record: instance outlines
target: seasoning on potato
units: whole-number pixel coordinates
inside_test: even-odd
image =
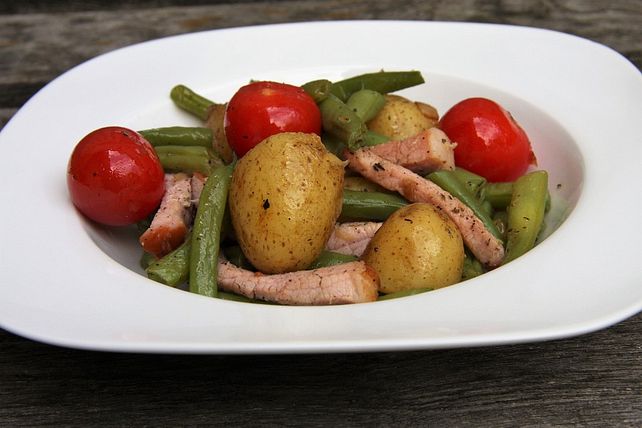
[[[394,140],[401,140],[416,135],[421,132],[437,125],[437,121],[433,115],[438,119],[437,113],[428,112],[431,106],[425,105],[420,105],[401,96],[389,94],[385,96],[386,102],[375,117],[367,123],[368,129],[388,137]]]
[[[233,226],[243,252],[256,268],[265,273],[280,273],[304,269],[320,255],[341,211],[344,170],[343,162],[326,150],[318,135],[303,133],[280,133],[267,138],[252,149],[239,160],[232,177],[229,200],[230,213]]]
[[[454,284],[460,281],[463,267],[464,255],[463,241],[460,232],[451,220],[430,204],[414,203],[398,210],[387,219],[370,242],[362,257],[365,262],[376,270],[380,278],[380,293],[389,293],[412,289],[439,288]]]

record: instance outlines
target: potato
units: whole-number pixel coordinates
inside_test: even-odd
[[[387,219],[369,243],[362,257],[365,262],[376,270],[380,278],[380,292],[387,293],[420,288],[441,288],[460,281],[463,267],[464,249],[462,237],[455,224],[446,216],[430,204],[414,203],[398,210]]]
[[[389,137],[394,140],[399,140],[413,136],[424,130],[436,126],[436,121],[428,116],[437,113],[435,112],[428,113],[428,107],[425,105],[418,106],[416,103],[398,95],[386,95],[386,103],[374,118],[367,123],[368,128],[371,130]]]
[[[229,205],[232,223],[239,243],[245,255],[256,268],[265,273],[279,273],[304,269],[320,255],[341,211],[344,168],[342,161],[327,151],[317,135],[300,133],[281,133],[267,138],[252,149],[239,160],[232,177],[229,198]]]

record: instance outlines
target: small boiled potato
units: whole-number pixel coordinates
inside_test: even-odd
[[[464,249],[462,237],[456,226],[451,220],[430,204],[414,203],[398,210],[387,219],[369,243],[362,257],[365,262],[376,270],[380,279],[379,292],[389,293],[412,289],[430,288],[434,289],[451,285],[460,281],[462,273],[464,257]]]
[[[374,118],[367,123],[368,129],[388,137],[394,140],[399,140],[413,136],[436,125],[435,121],[424,114],[425,107],[420,108],[416,103],[398,95],[389,95],[386,95],[386,103]]]
[[[342,204],[344,167],[342,161],[327,151],[317,135],[301,133],[282,133],[268,137],[248,152],[239,160],[233,173],[230,187],[229,204],[232,223],[241,248],[251,264],[264,273],[279,273],[303,269],[316,260],[323,250],[341,210]]]

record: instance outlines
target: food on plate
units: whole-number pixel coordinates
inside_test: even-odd
[[[289,305],[325,305],[372,302],[422,293],[468,280],[520,257],[535,246],[551,203],[546,170],[534,170],[535,160],[527,135],[504,108],[492,100],[472,98],[456,102],[441,118],[437,109],[426,101],[392,93],[425,82],[419,71],[379,71],[334,82],[322,78],[297,86],[285,83],[254,81],[240,88],[228,101],[218,104],[179,84],[169,93],[176,106],[203,121],[200,127],[167,126],[136,132],[113,126],[81,141],[70,159],[69,186],[73,201],[85,215],[110,225],[138,223],[143,256],[140,263],[151,280],[209,297],[257,303],[264,302]],[[88,195],[77,192],[83,176],[97,189],[89,165],[101,163],[82,154],[109,150],[117,145],[140,147],[141,163],[151,170],[150,176],[127,184],[138,191],[132,195],[121,182],[122,195],[149,202],[132,217],[129,211],[142,205],[130,202],[127,220],[109,194],[95,192],[89,209],[81,203]],[[152,183],[149,193],[136,186]]]
[[[224,117],[224,128],[228,143],[237,155],[241,157],[264,139],[277,133],[290,132],[311,133],[319,135],[321,131],[321,116],[319,108],[311,96],[300,87],[282,83],[260,81],[251,83],[239,89],[231,99],[227,105]]]
[[[270,136],[247,153],[238,161],[232,178],[229,200],[230,216],[240,245],[247,258],[262,273],[281,273],[304,269],[320,255],[332,231],[341,210],[344,167],[341,161],[327,151],[316,134],[286,132]]]
[[[113,126],[101,128],[91,132],[80,140],[72,152],[67,169],[67,183],[72,202],[78,210],[92,220],[106,225],[119,226],[132,224],[142,220],[152,213],[159,205],[164,193],[164,173],[158,157],[150,144],[138,133],[126,128]]]
[[[428,130],[434,127],[437,119],[435,109],[433,116],[433,110],[425,104],[422,108],[416,103],[404,97],[389,94],[385,98],[385,103],[376,115],[367,123],[368,129],[386,136],[393,140],[401,140],[415,136],[421,132]],[[430,110],[430,113],[423,113]]]
[[[463,240],[457,227],[452,221],[433,205],[425,203],[413,203],[396,211],[381,226],[370,241],[362,256],[363,260],[379,274],[379,290],[384,294],[413,289],[431,288],[436,289],[451,285],[461,280],[464,256]]]
[[[457,103],[444,114],[439,123],[440,128],[453,140],[457,142],[457,146],[455,150],[455,160],[457,165],[472,172],[480,175],[493,182],[500,182],[513,181],[525,173],[529,166],[536,164],[536,158],[533,152],[527,135],[510,114],[504,108],[494,101],[484,98],[469,98]]]

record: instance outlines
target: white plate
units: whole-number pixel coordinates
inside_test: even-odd
[[[152,41],[105,54],[67,72],[40,91],[8,123],[0,136],[0,173],[4,206],[0,213],[3,235],[0,245],[0,325],[7,330],[43,342],[78,348],[119,351],[194,353],[241,353],[400,350],[498,344],[561,338],[603,328],[639,312],[642,307],[642,278],[639,260],[642,166],[639,122],[642,117],[642,78],[639,71],[616,52],[590,41],[552,31],[482,24],[362,21],[265,26],[198,33]],[[555,207],[549,230],[558,229],[526,256],[481,277],[442,290],[403,299],[359,305],[328,307],[286,307],[244,304],[201,297],[154,283],[142,276],[136,267],[139,251],[127,232],[95,228],[76,213],[68,198],[65,181],[66,162],[76,142],[89,131],[105,125],[122,125],[136,129],[197,123],[172,105],[167,92],[181,82],[215,100],[226,101],[237,87],[251,79],[266,79],[300,83],[320,77],[335,79],[378,69],[420,69],[429,83],[405,92],[408,96],[435,104],[442,112],[453,103],[468,96],[489,96],[501,102],[517,117],[531,137],[542,168],[549,170]]]

